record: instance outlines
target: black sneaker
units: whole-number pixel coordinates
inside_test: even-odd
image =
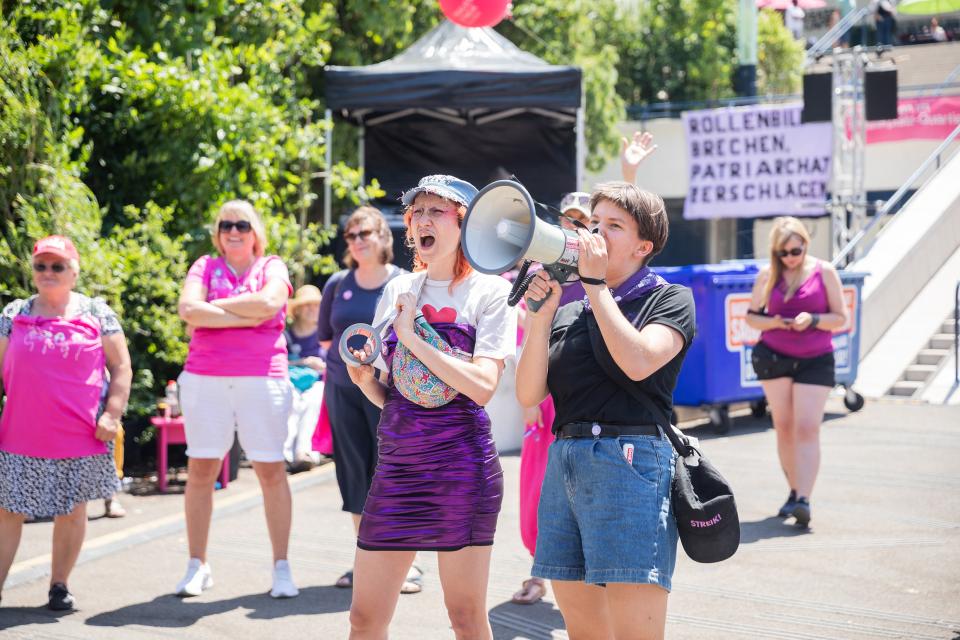
[[[55,611],[67,611],[74,610],[75,606],[75,597],[70,593],[65,584],[61,583],[56,583],[51,586],[48,595],[48,608]]]
[[[778,517],[783,518],[789,517],[792,513],[796,505],[797,497],[795,490],[791,490],[786,501],[780,509],[778,513]]]
[[[796,524],[800,527],[804,528],[808,527],[811,519],[811,510],[809,502],[806,498],[800,497],[796,502],[793,509],[790,514],[796,519]]]

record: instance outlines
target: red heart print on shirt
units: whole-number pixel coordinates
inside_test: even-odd
[[[457,315],[456,310],[450,307],[444,307],[437,311],[431,304],[426,304],[421,307],[422,313],[427,322],[432,324],[439,323],[455,323]]]

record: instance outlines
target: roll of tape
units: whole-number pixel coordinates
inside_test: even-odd
[[[355,323],[347,328],[342,335],[339,344],[339,350],[341,357],[345,363],[355,366],[366,365],[372,364],[379,356],[382,345],[382,339],[376,329],[371,325],[364,323]],[[363,359],[357,359],[349,349],[349,341],[359,335],[365,337],[364,351],[369,344],[371,348]]]

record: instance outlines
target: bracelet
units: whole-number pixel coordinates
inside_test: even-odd
[[[819,324],[820,318],[820,314],[819,314],[813,313],[815,314],[811,314],[811,321],[809,327],[810,329],[814,328]]]
[[[588,277],[580,276],[580,281],[585,284],[590,285],[606,285],[606,282],[605,278],[592,278]]]

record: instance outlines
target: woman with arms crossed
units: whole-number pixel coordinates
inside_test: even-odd
[[[662,638],[678,536],[669,496],[674,460],[673,446],[656,423],[662,422],[607,373],[614,365],[667,416],[672,410],[672,395],[681,365],[695,331],[694,303],[689,289],[668,284],[645,265],[665,246],[669,230],[663,199],[624,181],[598,185],[590,200],[592,234],[580,229],[579,273],[588,299],[557,307],[562,289],[542,271],[530,285],[528,300],[546,300],[538,311],[528,311],[528,333],[517,371],[517,398],[524,407],[536,406],[549,392],[555,401],[556,415],[553,426],[556,441],[551,445],[539,506],[537,541],[532,575],[550,580],[572,640]],[[648,319],[642,327],[634,326],[642,316]]]
[[[185,503],[189,558],[187,572],[174,591],[178,596],[196,596],[214,584],[206,555],[215,484],[224,456],[233,444],[235,430],[259,480],[273,554],[272,598],[298,596],[287,559],[292,513],[290,488],[287,481],[284,448],[293,393],[288,380],[286,342],[283,336],[286,303],[292,290],[286,266],[277,256],[265,255],[266,236],[262,220],[249,202],[235,199],[222,205],[213,224],[213,243],[220,256],[203,256],[190,267],[180,298],[179,314],[193,332],[187,359],[180,377],[180,393],[189,461]]]

